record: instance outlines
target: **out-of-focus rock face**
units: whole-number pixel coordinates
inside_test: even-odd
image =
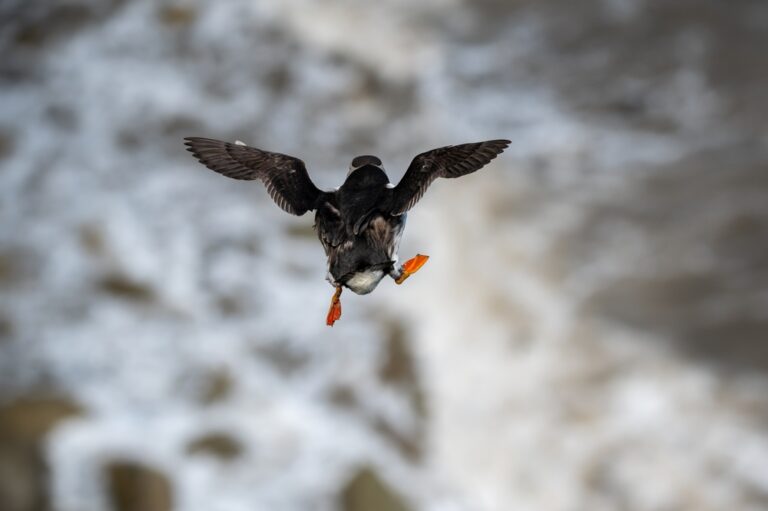
[[[368,468],[361,468],[352,478],[343,489],[341,497],[341,510],[346,511],[409,511],[401,497],[397,495],[378,477],[376,473]]]
[[[137,463],[116,461],[110,464],[106,470],[112,508],[116,511],[170,511],[174,509],[172,488],[167,478],[160,472],[154,469]]]
[[[756,510],[768,507],[768,306],[768,115],[767,88],[768,6],[761,0],[726,2],[627,0],[528,1],[394,0],[371,3],[288,1],[174,2],[73,0],[47,5],[11,0],[0,4],[0,83],[0,391],[5,403],[22,403],[41,388],[55,388],[90,413],[66,424],[50,419],[18,429],[14,417],[38,414],[11,404],[0,411],[0,509],[20,510],[182,509],[186,511],[362,508],[444,510]],[[346,298],[343,319],[331,331],[323,321],[331,290],[323,280],[326,265],[307,218],[288,217],[272,204],[260,184],[230,181],[207,171],[185,153],[180,139],[188,134],[240,140],[304,158],[319,187],[338,186],[351,156],[378,153],[395,181],[414,154],[440,145],[507,136],[514,143],[491,167],[471,177],[436,182],[410,216],[401,254],[429,253],[429,264],[403,287],[382,285],[373,296]]]
[[[15,399],[0,405],[0,509],[7,511],[45,511],[50,509],[49,484],[49,468],[43,453],[45,437],[62,421],[82,414],[81,407],[64,397],[38,397]]]
[[[633,225],[634,236],[641,236],[645,243],[643,259],[654,264],[645,264],[637,257],[635,269],[613,277],[593,293],[586,307],[615,320],[679,343],[685,352],[737,373],[754,370],[764,373],[768,368],[768,345],[763,340],[768,329],[768,318],[764,313],[765,291],[768,287],[768,179],[764,162],[768,161],[768,151],[763,147],[742,145],[717,151],[704,151],[662,168],[641,183],[633,193],[633,200],[626,194],[605,201],[596,207],[592,218],[581,226],[575,235],[584,240],[594,240],[607,223],[616,222]],[[582,246],[572,265],[600,258],[598,243],[588,247]]]
[[[188,452],[192,454],[201,454],[213,456],[225,460],[231,460],[239,456],[242,451],[242,447],[238,441],[225,433],[212,432],[204,435],[192,441],[187,448]]]

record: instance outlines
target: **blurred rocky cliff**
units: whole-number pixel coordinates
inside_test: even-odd
[[[760,510],[768,507],[768,104],[768,4],[759,0],[462,1],[236,0],[230,2],[66,0],[48,3],[7,0],[0,4],[0,505],[1,511],[478,510]],[[208,173],[183,150],[180,138],[190,135],[232,139],[302,157],[320,187],[338,186],[353,155],[378,154],[395,181],[416,153],[441,145],[504,137],[514,143],[493,165],[472,177],[436,183],[410,216],[400,255],[430,254],[428,266],[401,288],[384,283],[370,297],[347,296],[342,320],[329,330],[323,320],[332,290],[324,281],[325,263],[308,217],[289,217],[273,205],[263,189]]]

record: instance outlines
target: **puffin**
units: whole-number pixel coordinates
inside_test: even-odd
[[[398,266],[398,249],[409,211],[422,197],[432,182],[438,178],[455,178],[470,174],[484,167],[507,148],[511,141],[501,139],[441,147],[424,152],[414,157],[400,181],[395,186],[390,182],[380,158],[372,155],[361,155],[352,159],[342,186],[332,190],[321,190],[311,181],[304,162],[296,157],[251,147],[241,141],[229,142],[199,137],[185,137],[186,147],[198,161],[211,170],[232,179],[245,180],[260,180],[275,203],[287,213],[300,216],[309,211],[315,211],[314,228],[327,258],[327,280],[335,289],[325,322],[330,327],[341,317],[340,297],[344,287],[361,296],[372,292],[386,275],[400,285],[425,264],[429,256],[419,254]]]

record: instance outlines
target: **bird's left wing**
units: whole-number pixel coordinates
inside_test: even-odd
[[[319,198],[323,192],[316,187],[309,177],[304,162],[297,158],[278,153],[268,152],[239,143],[231,143],[212,139],[196,137],[186,137],[185,142],[189,151],[204,165],[215,172],[234,179],[247,180],[261,180],[275,203],[286,212],[296,215],[303,215],[306,211],[315,209]]]
[[[487,141],[438,148],[420,154],[413,159],[406,172],[400,181],[394,188],[390,199],[389,212],[394,215],[401,215],[413,207],[423,195],[431,183],[438,177],[447,178],[455,178],[469,174],[482,168],[507,148],[510,140],[491,140]]]

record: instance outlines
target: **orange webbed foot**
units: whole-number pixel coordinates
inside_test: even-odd
[[[403,264],[402,269],[402,274],[395,280],[396,284],[401,284],[411,275],[416,272],[426,263],[429,258],[429,256],[418,254],[416,256],[410,259]]]
[[[330,307],[327,316],[326,324],[329,326],[333,326],[335,322],[341,317],[342,309],[341,310],[340,296],[342,291],[342,287],[338,286],[332,298]]]

